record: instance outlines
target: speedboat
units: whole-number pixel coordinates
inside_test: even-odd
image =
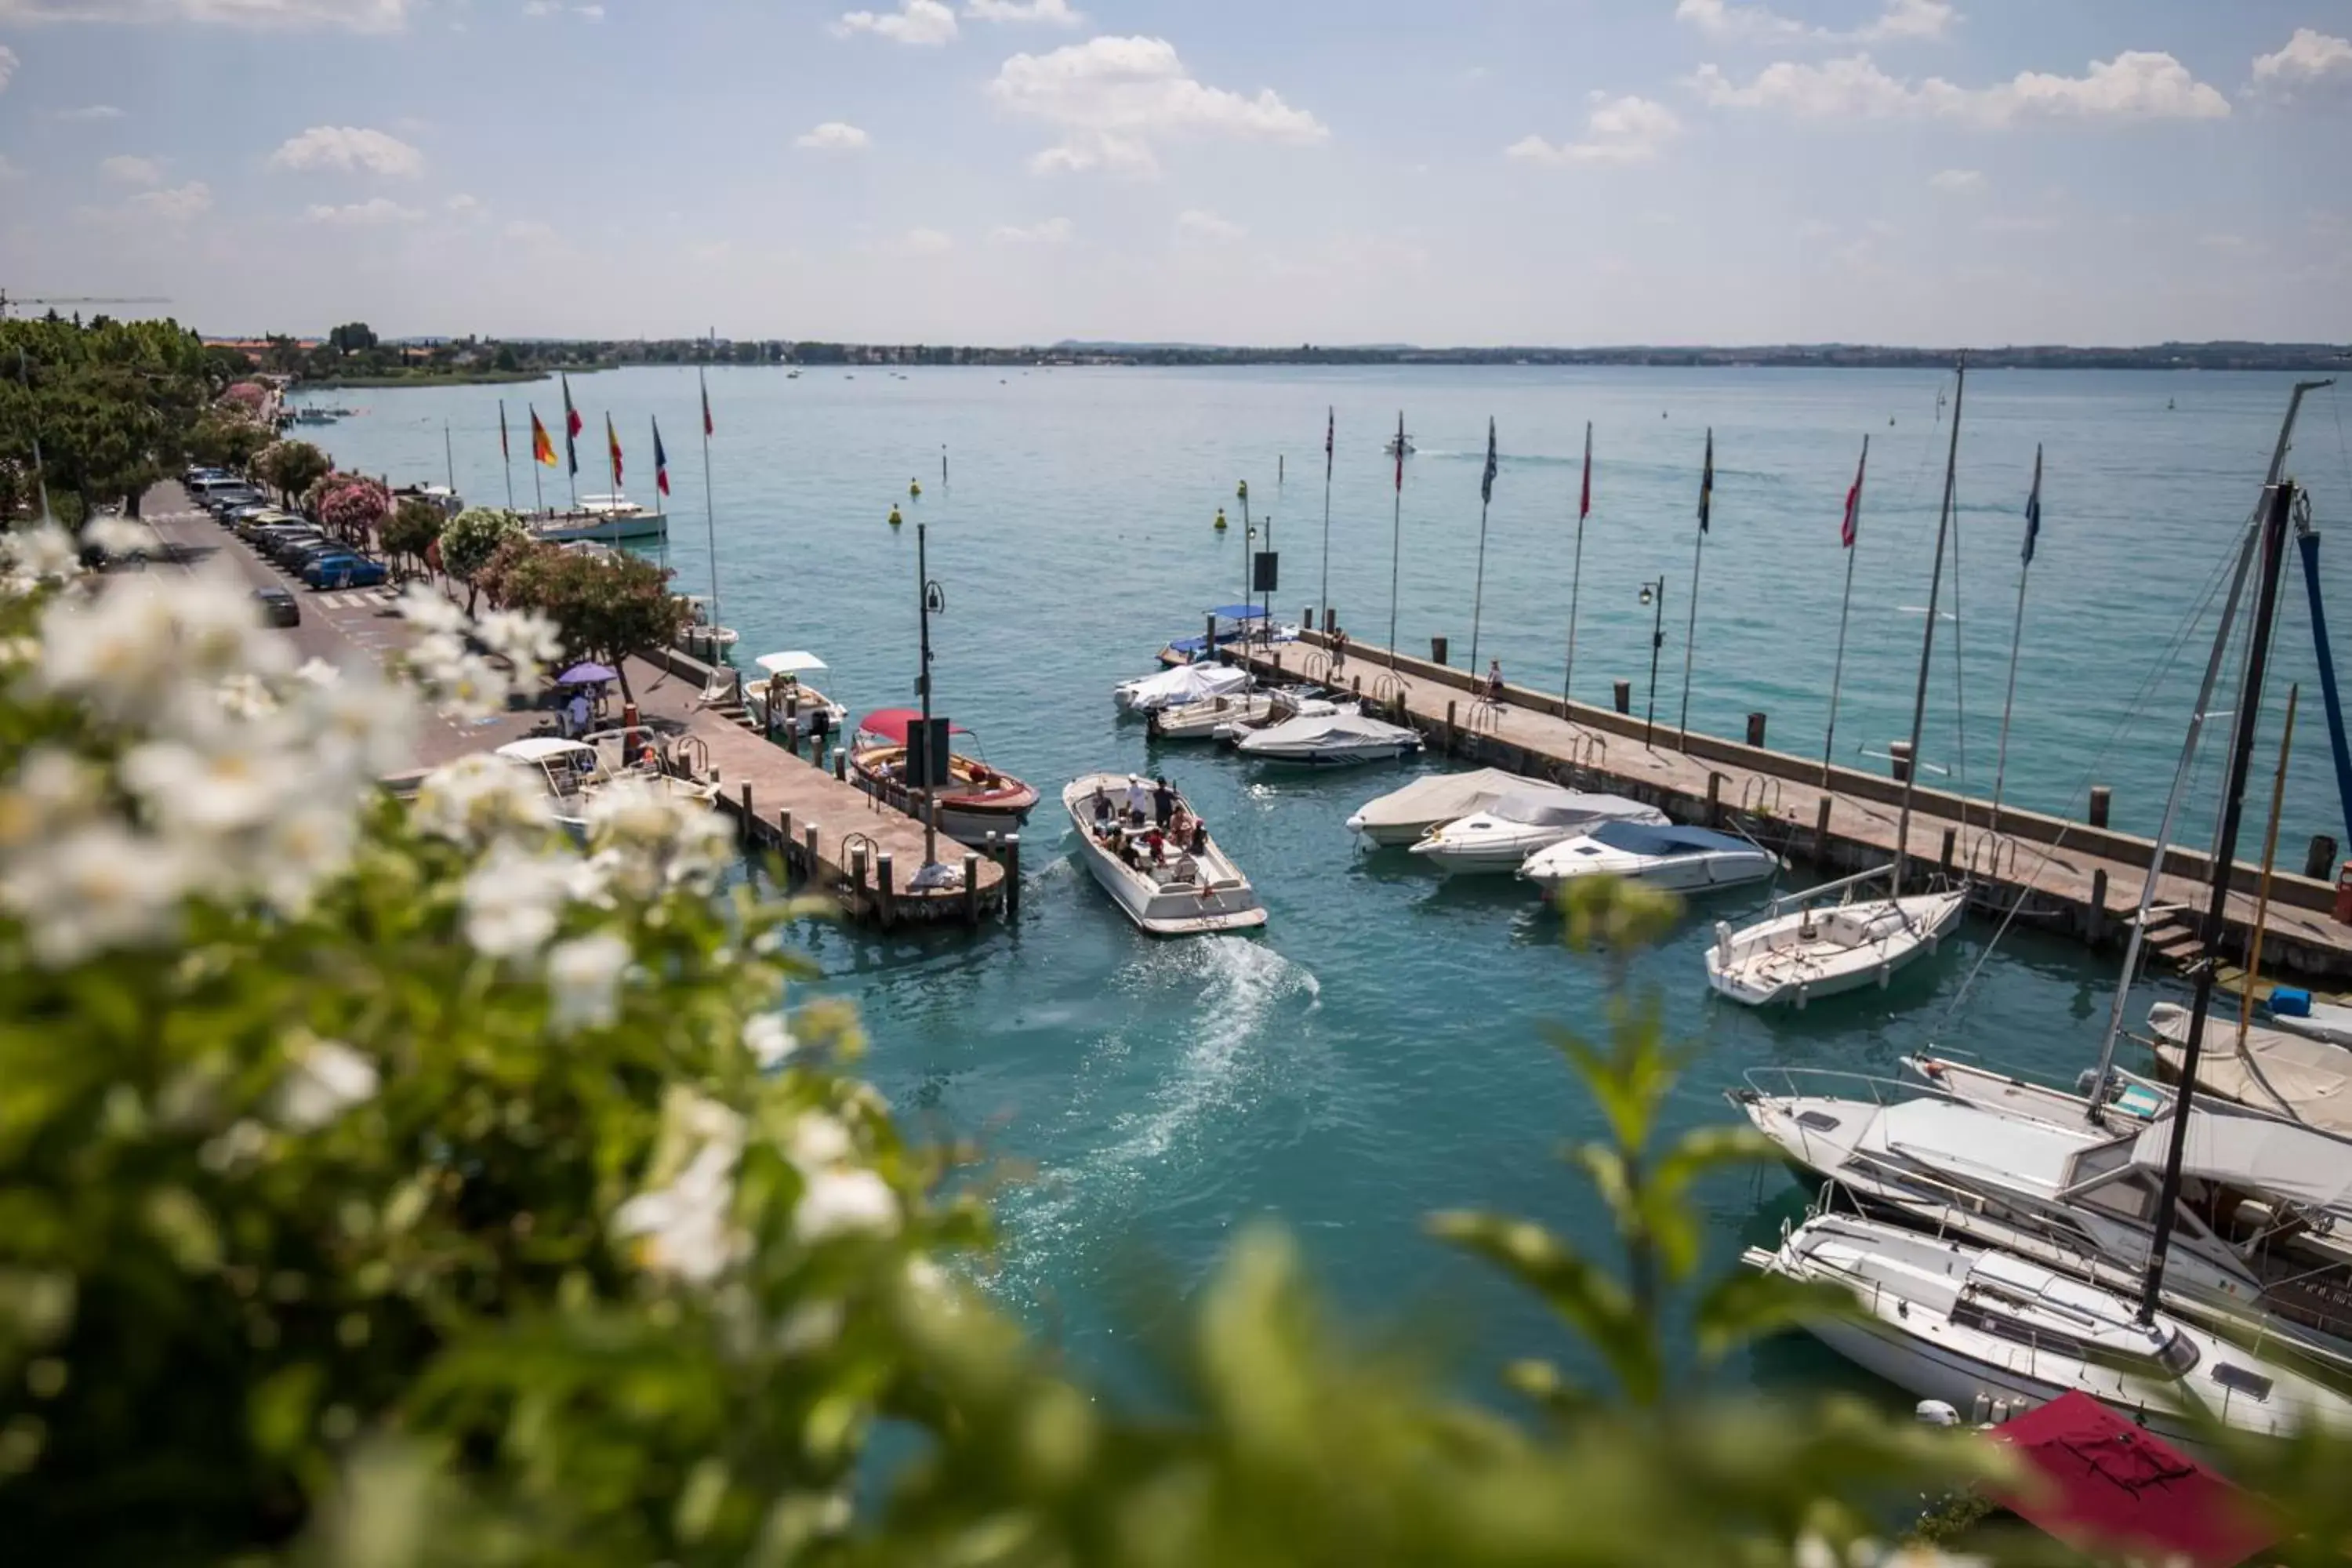
[[[1521,781],[1521,786],[1482,809],[1437,826],[1411,847],[1410,852],[1449,874],[1505,873],[1518,869],[1532,855],[1612,821],[1668,826],[1668,818],[1655,808],[1622,796],[1579,793],[1535,781]]]
[[[1854,1297],[1854,1314],[1810,1320],[1806,1331],[1840,1354],[1915,1394],[1967,1410],[1995,1400],[2033,1407],[2076,1390],[2131,1416],[2168,1442],[2209,1447],[2208,1423],[2263,1436],[2286,1437],[2307,1428],[2352,1429],[2352,1400],[2259,1351],[2250,1351],[2161,1311],[2143,1321],[2133,1302],[2005,1253],[1922,1235],[1871,1219],[1829,1214],[1810,1219],[1788,1235],[1778,1250],[1746,1249],[1744,1264],[1793,1279],[1838,1286]]]
[[[1531,780],[1500,769],[1484,768],[1468,772],[1426,776],[1367,803],[1348,819],[1346,826],[1379,847],[1411,846],[1444,824],[1484,810],[1499,799],[1529,787]]]
[[[1802,1007],[1812,1000],[1890,982],[1894,973],[1921,955],[1934,952],[1958,926],[1968,900],[1965,887],[1897,898],[1854,899],[1855,885],[1885,874],[1884,868],[1774,900],[1762,921],[1738,931],[1720,921],[1706,959],[1709,985],[1725,998],[1754,1007],[1785,1003]],[[1844,898],[1821,910],[1811,900],[1843,889]]]
[[[2197,1075],[2199,1090],[2341,1136],[2352,1135],[2352,1058],[2343,1047],[2312,1037],[2260,1026],[2248,1026],[2241,1046],[2235,1023],[2212,1017],[2204,1030]],[[2172,1078],[2178,1079],[2184,1065],[2189,1012],[2176,1004],[2158,1003],[2147,1015],[2156,1054]]]
[[[1423,743],[1417,731],[1356,714],[1337,713],[1329,715],[1297,718],[1243,736],[1238,744],[1239,753],[1251,760],[1310,766],[1342,766],[1398,758],[1418,751]]]
[[[1213,735],[1222,747],[1236,748],[1244,736],[1299,719],[1360,714],[1360,704],[1353,700],[1343,702],[1294,693],[1278,694],[1282,699],[1262,715],[1232,718],[1215,727]]]
[[[1384,444],[1382,449],[1384,455],[1391,458],[1411,455],[1417,449],[1409,435],[1401,432],[1396,436],[1390,437]]]
[[[2005,1251],[2110,1289],[2136,1291],[2150,1257],[2173,1123],[2169,1109],[2156,1121],[2110,1117],[2111,1125],[2059,1121],[1956,1099],[1930,1089],[1827,1069],[1750,1069],[1748,1087],[1729,1097],[1810,1188],[1826,1181],[1867,1212]],[[2217,1324],[2245,1324],[2341,1368],[2352,1369],[2352,1247],[2334,1236],[2352,1226],[2352,1163],[2344,1142],[2289,1123],[2232,1112],[2192,1109],[2163,1283],[2168,1309]]]
[[[1151,831],[1124,816],[1121,809],[1131,776],[1094,773],[1067,784],[1062,796],[1078,837],[1080,857],[1097,881],[1139,930],[1157,935],[1202,934],[1264,926],[1268,916],[1249,881],[1234,865],[1180,795],[1168,833],[1155,854],[1150,846]]]
[[[798,736],[826,735],[841,731],[847,722],[847,710],[805,680],[805,676],[828,670],[825,661],[806,650],[786,650],[761,655],[752,662],[769,679],[745,688],[744,701],[762,735],[789,731]]]
[[[637,777],[652,782],[678,800],[715,807],[719,781],[696,779],[646,751],[654,744],[650,730],[605,731],[582,739],[547,736],[527,737],[498,747],[494,754],[535,774],[547,788],[551,819],[577,837],[586,836],[589,813],[598,796],[623,777]],[[628,756],[626,749],[633,739],[640,745],[638,755]]]
[[[949,782],[933,791],[940,830],[970,847],[985,847],[991,836],[1016,834],[1039,800],[1035,788],[989,765],[984,760],[952,752],[949,761]],[[923,804],[906,784],[908,734],[920,715],[913,710],[896,709],[873,711],[858,721],[846,763],[850,779],[856,786],[908,816],[920,817]],[[961,726],[952,726],[950,734],[970,735]]]
[[[690,655],[711,659],[721,658],[724,650],[732,647],[740,640],[736,629],[718,626],[714,620],[712,601],[700,595],[677,595],[687,607],[688,619],[676,638],[677,646]]]
[[[1290,689],[1245,690],[1212,697],[1194,702],[1156,710],[1147,715],[1150,734],[1159,740],[1224,739],[1228,729],[1237,726],[1259,727],[1305,713],[1339,711],[1337,705]]]
[[[1302,629],[1296,624],[1275,624],[1265,609],[1251,605],[1230,605],[1212,608],[1202,613],[1213,626],[1213,635],[1192,636],[1172,641],[1160,652],[1159,660],[1163,666],[1172,668],[1199,662],[1218,649],[1237,643],[1264,644],[1297,641]]]
[[[1230,666],[1205,663],[1169,668],[1157,674],[1123,682],[1114,688],[1114,700],[1124,711],[1145,716],[1163,709],[1193,704],[1220,696],[1231,696],[1250,689],[1254,680],[1247,671]]]
[[[1519,874],[1550,891],[1581,877],[1603,874],[1679,892],[1700,892],[1770,879],[1782,868],[1781,859],[1743,837],[1696,827],[1624,820],[1605,822],[1587,832],[1554,844],[1527,858]]]

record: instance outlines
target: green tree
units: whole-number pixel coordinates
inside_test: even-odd
[[[376,348],[379,341],[377,335],[366,323],[356,321],[337,326],[331,331],[327,339],[327,345],[339,358]]]
[[[520,369],[520,361],[513,345],[501,343],[493,355],[493,365],[496,370],[504,373],[515,373]]]
[[[380,543],[385,553],[395,561],[414,560],[421,570],[426,552],[440,537],[447,519],[438,507],[413,497],[401,500],[380,530]]]
[[[310,443],[296,440],[281,440],[264,449],[255,459],[254,470],[264,481],[278,490],[283,500],[289,506],[331,470],[331,462],[325,453]]]
[[[439,552],[442,569],[451,576],[468,584],[468,610],[474,606],[478,592],[477,575],[507,539],[529,536],[526,523],[513,511],[494,508],[468,508],[448,521],[439,535]]]
[[[617,670],[624,694],[633,699],[626,661],[673,643],[691,614],[683,600],[669,591],[669,572],[636,557],[624,554],[599,555],[543,547],[512,564],[501,582],[503,602],[509,606],[536,612],[553,624],[569,654],[596,659]]]
[[[221,405],[203,416],[192,427],[187,443],[188,455],[193,461],[242,472],[275,439],[268,429],[234,405]]]

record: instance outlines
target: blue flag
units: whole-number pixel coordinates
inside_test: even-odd
[[[2021,562],[2029,566],[2033,558],[2041,523],[2042,507],[2041,498],[2042,462],[2042,448],[2038,443],[2033,480],[2025,510],[2026,525],[2021,553]]]
[[[652,434],[656,486],[660,495],[667,496],[671,493],[667,467],[666,452],[660,437],[656,419],[652,422]]]
[[[1488,443],[1481,483],[1482,504],[1490,503],[1493,486],[1497,473],[1497,453],[1495,420],[1490,416]]]
[[[1710,427],[1707,431],[1700,495],[1697,512],[1698,523],[1702,532],[1709,531],[1713,482],[1712,432]]]

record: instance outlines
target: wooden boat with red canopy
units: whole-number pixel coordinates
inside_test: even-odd
[[[980,759],[951,750],[948,783],[937,791],[940,829],[957,841],[973,847],[985,847],[989,834],[1007,835],[1017,832],[1039,802],[1036,789]],[[919,794],[907,788],[907,744],[909,729],[920,720],[920,713],[911,709],[886,709],[867,714],[857,722],[848,753],[847,771],[856,786],[908,816],[919,816]],[[971,732],[956,724],[950,732],[967,737]]]

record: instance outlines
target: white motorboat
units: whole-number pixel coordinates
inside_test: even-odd
[[[1825,1180],[1866,1208],[2079,1276],[2104,1289],[2137,1291],[2151,1253],[2172,1121],[2115,1117],[2107,1127],[1987,1107],[1914,1086],[1821,1069],[1754,1069],[1733,1100],[1810,1186]],[[2352,1368],[2352,1247],[2334,1238],[2339,1227],[2352,1234],[2352,1167],[2345,1143],[2287,1123],[2235,1113],[2192,1110],[2164,1279],[2166,1307],[2215,1323],[2243,1323],[2340,1366]]]
[[[732,647],[740,639],[739,631],[716,624],[712,601],[707,597],[691,594],[677,595],[687,606],[688,619],[676,638],[676,646],[691,655],[713,661],[724,657],[724,650]]]
[[[1657,809],[1622,796],[1580,793],[1537,781],[1522,780],[1519,787],[1481,809],[1438,826],[1412,846],[1409,852],[1449,874],[1507,873],[1520,868],[1532,856],[1567,839],[1577,838],[1609,822],[1636,823],[1665,827],[1670,820]]]
[[[652,515],[651,510],[620,494],[582,496],[578,500],[578,510],[588,515],[616,517],[640,517]]]
[[[1153,675],[1126,681],[1114,688],[1113,698],[1122,710],[1138,715],[1147,715],[1163,709],[1192,705],[1221,696],[1232,696],[1249,689],[1254,679],[1244,669],[1219,664],[1202,663],[1169,668]]]
[[[1397,436],[1390,437],[1383,445],[1383,455],[1391,458],[1412,455],[1417,448],[1409,435],[1400,432]]]
[[[654,744],[651,731],[611,731],[580,739],[543,736],[527,737],[496,748],[495,755],[535,773],[547,789],[552,819],[576,837],[585,837],[588,814],[598,795],[624,777],[635,777],[653,782],[677,799],[714,807],[719,785],[717,779],[698,780],[663,763],[657,753],[648,759],[644,751]],[[639,742],[639,755],[628,756],[625,749],[632,739]]]
[[[1171,827],[1155,852],[1150,841],[1154,830],[1125,816],[1123,806],[1131,780],[1130,774],[1096,773],[1081,777],[1066,787],[1063,797],[1079,841],[1079,854],[1094,877],[1139,930],[1157,935],[1199,934],[1261,927],[1268,918],[1253,888],[1179,795]]]
[[[2322,1039],[2261,1026],[2247,1027],[2242,1046],[2234,1020],[2214,1016],[2205,1027],[2197,1075],[2199,1090],[2341,1136],[2352,1136],[2352,1054]],[[2156,1053],[2172,1078],[2178,1079],[2184,1063],[2189,1010],[2169,1002],[2152,1005],[2148,1016]]]
[[[1354,700],[1342,702],[1326,699],[1302,696],[1293,693],[1262,716],[1232,719],[1216,726],[1212,734],[1222,747],[1236,748],[1244,736],[1299,719],[1358,715],[1361,705]]]
[[[985,847],[992,834],[1001,837],[1017,833],[1040,799],[1035,788],[975,757],[958,752],[949,757],[949,782],[933,792],[940,830],[968,847]],[[851,783],[905,814],[919,816],[924,807],[919,791],[910,791],[905,782],[908,731],[921,717],[915,710],[895,709],[873,711],[858,721],[845,763]],[[960,724],[951,728],[951,734],[970,735]]]
[[[1346,826],[1379,847],[1408,847],[1444,824],[1485,810],[1499,799],[1529,787],[1531,780],[1500,769],[1484,768],[1468,772],[1426,776],[1367,803],[1348,819]]]
[[[2286,1437],[2308,1427],[2352,1430],[2352,1401],[2268,1355],[2253,1352],[2161,1311],[2143,1324],[2132,1302],[2003,1252],[1955,1243],[1865,1218],[1832,1215],[1814,1217],[1790,1233],[1777,1251],[1747,1248],[1744,1264],[1794,1279],[1832,1284],[1851,1293],[1859,1310],[1853,1317],[1815,1319],[1806,1331],[1848,1359],[1920,1397],[1940,1399],[1963,1411],[1997,1400],[2032,1406],[2078,1390],[2130,1416],[2171,1443],[2195,1447],[2209,1439],[2202,1421],[2263,1436]]]
[[[2312,1001],[2305,995],[2298,1005],[2302,1011],[2280,1011],[2275,994],[2263,1014],[2271,1026],[2282,1030],[2345,1047],[2352,1047],[2352,1007]]]
[[[659,541],[667,537],[667,517],[640,508],[625,511],[587,511],[583,510],[538,515],[529,520],[531,535],[540,542],[562,544],[583,542],[615,543]]]
[[[1154,710],[1147,715],[1150,735],[1159,740],[1223,739],[1229,726],[1258,727],[1305,713],[1339,711],[1332,702],[1287,689],[1246,690],[1208,698],[1197,702]]]
[[[1418,751],[1423,743],[1417,731],[1356,714],[1335,713],[1329,715],[1298,718],[1244,735],[1237,745],[1241,754],[1252,760],[1309,766],[1342,766],[1398,758]]]
[[[848,720],[847,710],[804,679],[829,669],[824,660],[806,650],[785,650],[761,655],[752,662],[768,679],[745,687],[744,701],[762,734],[830,735],[842,732]]]
[[[1520,868],[1520,875],[1550,891],[1584,876],[1606,875],[1675,891],[1697,893],[1768,879],[1783,868],[1781,859],[1743,837],[1706,829],[1675,825],[1656,826],[1631,820],[1608,822],[1532,854]]]
[[[1302,629],[1296,624],[1275,624],[1262,607],[1247,605],[1219,605],[1205,612],[1206,624],[1213,626],[1213,635],[1192,636],[1171,641],[1158,655],[1161,665],[1171,668],[1200,662],[1212,657],[1215,649],[1238,643],[1262,645],[1297,641]]]
[[[1853,884],[1883,875],[1883,870],[1774,900],[1764,920],[1738,931],[1720,921],[1706,959],[1709,986],[1728,1000],[1757,1006],[1786,1003],[1801,1007],[1824,997],[1890,982],[1893,974],[1920,956],[1933,953],[1958,926],[1967,903],[1966,888],[1895,898],[1853,899]],[[1842,889],[1846,898],[1823,909],[1810,901]]]

